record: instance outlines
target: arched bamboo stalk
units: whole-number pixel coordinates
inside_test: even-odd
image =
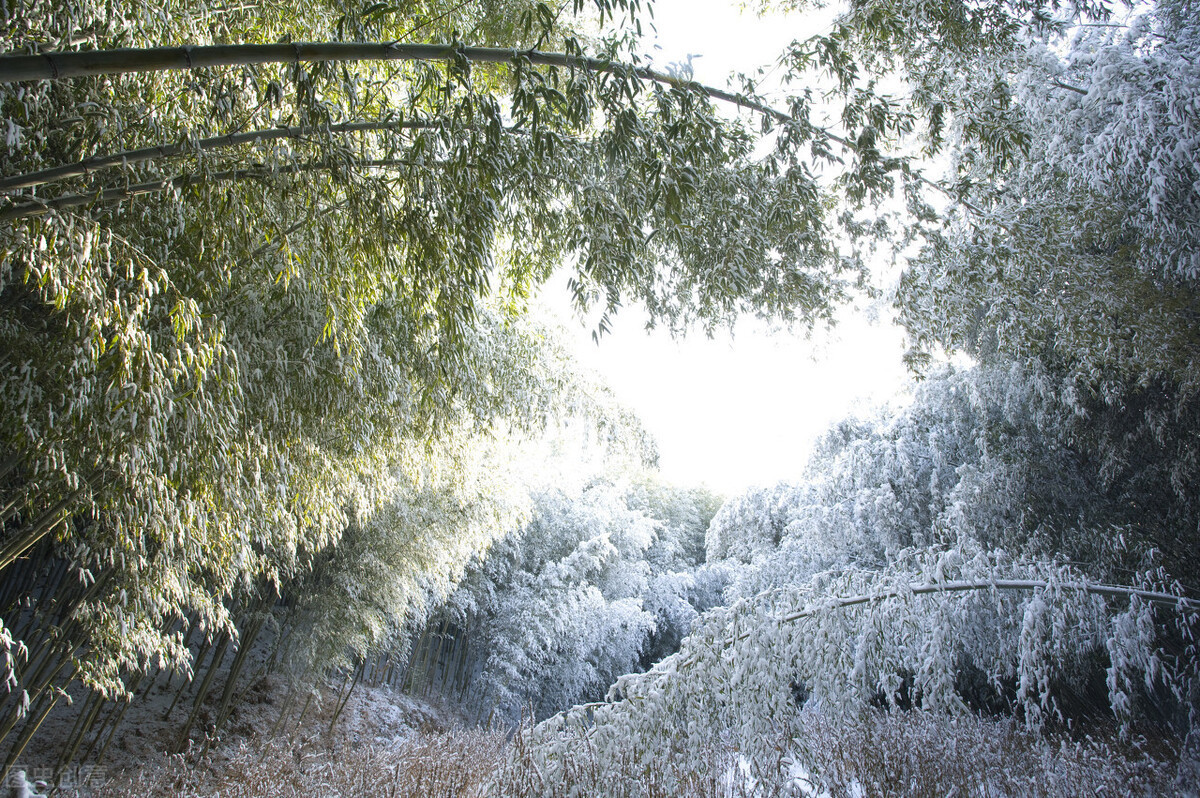
[[[299,63],[385,61],[411,61],[469,63],[511,63],[585,70],[612,74],[687,90],[755,112],[787,127],[801,127],[805,137],[834,142],[848,152],[866,152],[857,142],[765,104],[761,100],[643,67],[579,54],[464,46],[457,44],[404,44],[397,42],[353,43],[316,43],[217,45],[54,52],[32,55],[0,56],[0,84],[34,80],[51,80],[122,73],[196,69],[217,66],[244,66],[267,63]],[[947,188],[913,170],[909,176],[976,214],[982,213],[981,209]],[[0,222],[44,214],[32,205],[0,211]],[[71,207],[89,202],[80,194]]]
[[[1200,601],[1170,594],[1122,586],[1081,582],[1052,583],[1042,580],[1020,580],[998,579],[918,584],[895,588],[879,593],[837,598],[830,603],[785,614],[779,618],[779,622],[788,623],[817,615],[825,611],[872,603],[906,595],[920,595],[971,592],[990,590],[1007,591],[1034,591],[1052,587],[1112,598],[1137,598],[1157,605],[1194,612],[1200,610]],[[727,646],[750,638],[751,632],[745,632],[723,642]],[[680,668],[693,664],[699,659],[695,655],[679,662]]]
[[[781,623],[790,623],[828,611],[877,602],[906,595],[921,595],[987,591],[1032,591],[1053,588],[1087,593],[1112,598],[1135,598],[1172,609],[1191,612],[1200,612],[1200,601],[1176,595],[1124,586],[1081,582],[1050,582],[1043,580],[993,579],[905,585],[876,593],[834,598],[817,606],[784,614],[777,620]],[[648,671],[643,676],[659,678],[673,676],[699,661],[699,653],[677,661],[670,667]],[[608,705],[610,701],[599,701],[574,706],[555,714],[580,710],[588,710]],[[726,647],[750,638],[751,632],[745,632],[722,641],[721,646]]]
[[[437,121],[422,120],[418,121],[388,121],[333,124],[323,128],[293,126],[264,129],[204,138],[191,142],[157,145],[87,158],[73,163],[8,177],[0,178],[0,190],[12,190],[29,188],[59,180],[90,175],[95,172],[110,167],[131,165],[153,160],[231,148],[246,144],[285,139],[299,139],[312,136],[361,132],[382,132],[433,128],[443,123]]]
[[[385,169],[389,168],[423,166],[413,161],[402,159],[378,159],[335,164],[326,162],[295,164],[273,168],[253,167],[220,171],[210,174],[189,174],[159,179],[122,187],[50,198],[43,198],[25,195],[12,198],[15,202],[11,206],[0,211],[0,222],[12,221],[44,215],[52,211],[113,202],[195,185],[242,180],[260,180],[275,176],[321,171],[333,171],[345,167]],[[6,550],[0,550],[0,570],[4,567]]]
[[[408,44],[397,42],[295,42],[274,44],[241,44],[49,52],[32,55],[9,55],[0,57],[0,84],[132,73],[277,63],[292,64],[329,62],[406,61],[469,63],[518,63],[612,73],[675,86],[698,88],[713,98],[744,105],[754,102],[740,95],[700,84],[648,68],[577,54],[513,49],[463,46],[459,44]]]
[[[649,68],[580,54],[465,46],[454,44],[404,44],[397,42],[354,43],[297,43],[286,44],[193,46],[87,51],[50,52],[34,55],[0,56],[0,84],[34,80],[51,80],[102,75],[173,70],[188,70],[218,66],[247,66],[256,64],[382,61],[411,61],[469,63],[506,63],[565,68],[612,74],[687,90],[768,116],[777,122],[794,125],[797,119],[754,98],[685,79]],[[848,149],[857,149],[854,143],[825,129],[806,124],[810,129]]]

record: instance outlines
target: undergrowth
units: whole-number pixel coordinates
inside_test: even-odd
[[[245,744],[199,761],[182,754],[166,756],[132,773],[117,775],[93,793],[94,798],[125,798],[132,795],[154,798],[291,798],[317,796],[321,798],[377,796],[381,798],[466,798],[486,795],[485,788],[502,762],[507,740],[502,734],[459,729],[419,732],[398,745],[384,746],[376,744],[346,745],[324,749],[301,746],[285,740],[270,741],[255,749]]]
[[[1151,753],[1146,745],[1112,739],[1055,739],[1027,731],[1012,721],[873,710],[858,718],[833,721],[809,710],[802,713],[798,727],[781,739],[778,760],[752,764],[714,742],[705,770],[687,773],[671,766],[644,764],[665,759],[630,748],[614,761],[601,759],[582,736],[570,746],[558,778],[551,782],[521,734],[451,728],[418,730],[398,745],[340,744],[323,748],[282,740],[219,750],[199,761],[180,754],[145,764],[141,769],[114,777],[91,795],[101,798],[135,795],[151,798],[290,798],[294,796],[414,798],[566,798],[570,796],[740,798],[779,796],[989,796],[1182,795],[1169,746]]]
[[[1122,742],[1116,739],[1049,737],[1027,730],[1012,719],[986,720],[970,716],[950,718],[929,713],[873,711],[858,719],[833,723],[816,713],[806,714],[802,731],[793,740],[795,760],[801,761],[830,796],[976,796],[1160,796],[1175,795],[1175,767],[1157,755],[1175,753],[1162,747],[1152,755],[1145,740]]]

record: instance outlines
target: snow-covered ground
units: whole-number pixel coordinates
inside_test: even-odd
[[[192,705],[187,695],[167,714],[179,688],[179,681],[157,683],[130,705],[102,761],[75,765],[67,769],[59,786],[85,797],[104,784],[111,784],[135,773],[176,766],[182,761],[215,772],[273,740],[292,747],[296,758],[332,756],[339,751],[367,746],[383,750],[398,749],[420,732],[442,732],[461,720],[454,712],[385,687],[357,685],[330,729],[338,699],[338,685],[326,685],[316,692],[301,725],[299,715],[308,693],[289,699],[286,680],[270,674],[257,680],[236,704],[220,738],[213,741],[203,762],[194,757],[204,742],[203,730],[215,712],[220,690],[213,690],[200,713],[200,722],[181,754],[173,756],[181,727]],[[76,706],[53,713],[7,777],[2,798],[30,798],[44,792],[77,718],[81,696],[76,696]],[[281,713],[287,713],[285,723],[279,723]]]

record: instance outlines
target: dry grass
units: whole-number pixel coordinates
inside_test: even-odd
[[[731,751],[713,746],[703,751],[699,758],[705,765],[698,770],[684,766],[681,758],[657,756],[648,759],[641,751],[631,748],[615,758],[599,758],[582,737],[562,762],[562,772],[551,780],[536,763],[531,751],[525,750],[523,738],[518,734],[514,740],[506,766],[493,789],[493,795],[499,798],[573,798],[579,796],[603,796],[607,798],[673,798],[678,795],[693,798],[742,798],[742,792],[731,788],[726,775],[734,765],[736,757]]]
[[[1049,740],[1008,720],[993,721],[970,717],[948,718],[927,713],[873,711],[857,720],[832,722],[815,713],[805,713],[803,731],[795,740],[796,754],[832,796],[980,796],[1165,796],[1175,794],[1173,766],[1154,758],[1138,745],[1086,738]]]
[[[802,730],[771,767],[788,776],[773,788],[754,790],[751,779],[730,777],[738,771],[736,753],[718,746],[704,753],[700,770],[685,770],[669,756],[655,758],[652,766],[633,748],[614,759],[600,759],[582,738],[570,751],[561,776],[549,783],[518,735],[512,743],[502,733],[430,727],[388,745],[352,743],[331,739],[265,743],[255,749],[245,744],[219,751],[199,762],[182,755],[161,758],[104,785],[93,794],[97,798],[137,795],[149,798],[291,798],[300,796],[410,798],[565,798],[585,795],[612,798],[739,798],[798,795],[857,796],[987,796],[1176,795],[1175,768],[1135,746],[1112,741],[1049,741],[1010,722],[938,716],[917,712],[871,712],[857,719],[833,721],[807,709],[802,715]],[[800,763],[807,778],[791,779],[789,759]]]
[[[757,763],[767,778],[751,779],[733,751],[709,751],[701,772],[685,771],[669,756],[659,758],[656,768],[646,768],[636,750],[625,752],[615,760],[600,761],[582,738],[572,749],[558,782],[548,784],[519,745],[498,795],[504,798],[566,798],[579,795],[617,798],[683,796],[702,798],[769,798],[788,796],[827,796],[831,798],[949,797],[990,798],[994,796],[1169,796],[1179,794],[1169,747],[1158,744],[1157,759],[1144,746],[1112,739],[1048,739],[1009,720],[988,720],[971,717],[950,718],[929,713],[871,711],[855,719],[830,719],[810,710],[803,713],[800,733],[778,741],[776,761]]]
[[[485,786],[499,768],[506,744],[503,734],[453,729],[416,734],[395,747],[370,744],[324,749],[282,741],[269,742],[254,750],[244,744],[198,763],[183,755],[167,756],[140,769],[111,779],[92,794],[97,798],[123,798],[134,795],[150,798],[291,798],[318,796],[322,798],[472,798],[483,795]]]

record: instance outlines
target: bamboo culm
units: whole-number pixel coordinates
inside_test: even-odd
[[[73,163],[9,177],[0,178],[0,190],[13,190],[33,187],[54,181],[89,175],[104,168],[131,165],[153,160],[235,147],[239,145],[284,139],[299,139],[313,136],[360,132],[382,132],[432,128],[441,123],[423,120],[419,121],[387,121],[335,124],[322,128],[290,126],[265,129],[208,137],[192,142],[158,145],[91,157]]]
[[[297,42],[270,44],[243,44],[48,52],[29,55],[9,55],[0,57],[0,83],[62,79],[141,72],[196,69],[225,66],[246,66],[258,64],[381,61],[439,61],[465,63],[519,63],[625,74],[669,85],[695,86],[699,84],[647,68],[575,54],[501,48],[473,47],[451,44],[407,44],[396,42]],[[740,104],[750,102],[742,96],[710,87],[700,87],[708,96]]]
[[[342,163],[315,162],[270,168],[260,167],[228,170],[209,174],[192,174],[163,178],[128,186],[45,199],[26,195],[12,198],[18,202],[0,211],[0,223],[44,215],[53,211],[118,201],[193,185],[241,180],[262,180],[272,176],[321,171],[333,171],[346,167],[383,169],[406,167],[418,167],[422,165],[408,159],[377,159]],[[4,562],[0,558],[0,569]]]
[[[247,66],[256,64],[382,61],[440,61],[460,63],[513,63],[611,73],[697,92],[708,97],[761,113],[783,124],[798,123],[794,117],[748,96],[720,89],[644,67],[577,54],[514,49],[463,46],[455,44],[406,44],[395,42],[336,43],[331,42],[189,46],[150,48],[120,48],[107,50],[46,52],[38,54],[0,56],[0,84],[141,72],[196,69],[223,66]],[[822,129],[823,136],[849,149],[856,149],[854,142]]]
[[[223,633],[221,639],[214,652],[212,661],[207,670],[194,699],[193,708],[183,726],[176,742],[174,752],[177,753],[185,750],[191,731],[203,708],[203,703],[211,688],[214,679],[224,658],[232,636],[228,633]]]

